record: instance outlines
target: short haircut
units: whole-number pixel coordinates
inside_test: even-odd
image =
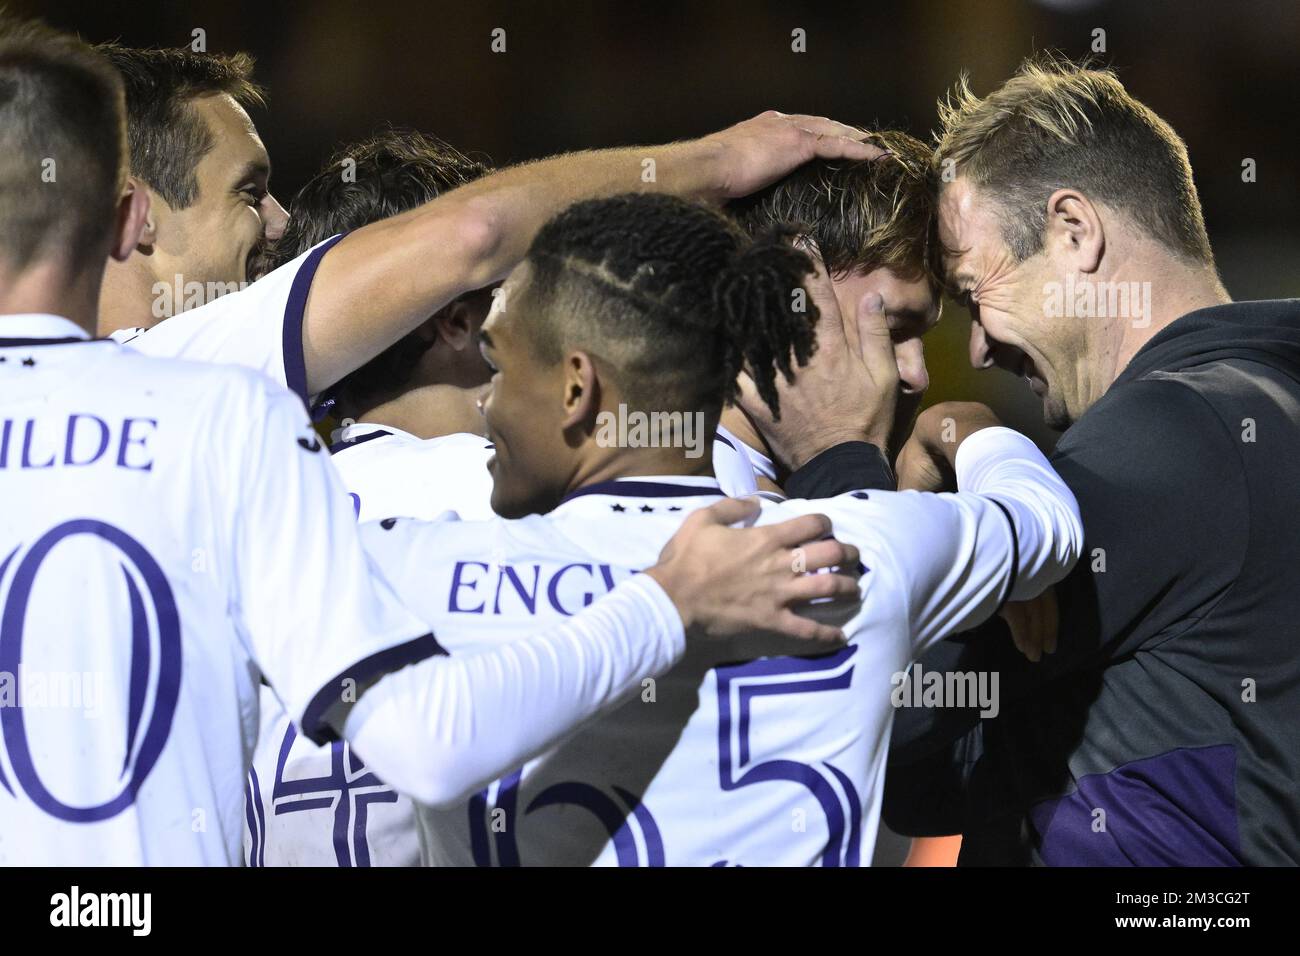
[[[38,259],[59,257],[75,272],[106,256],[125,175],[126,144],[122,84],[112,67],[86,44],[35,22],[22,22],[0,17],[0,259],[16,272]]]
[[[642,410],[718,413],[724,403],[737,398],[739,372],[748,371],[762,400],[777,413],[776,375],[792,378],[795,366],[804,364],[815,349],[816,308],[802,293],[802,280],[813,270],[810,259],[789,244],[790,230],[777,230],[751,241],[733,222],[707,206],[667,195],[629,194],[577,203],[551,220],[538,232],[525,259],[530,270],[520,298],[528,312],[528,332],[541,360],[555,363],[570,349],[584,349],[606,364],[628,403]]]
[[[214,146],[213,136],[205,121],[192,109],[195,98],[226,93],[244,108],[264,105],[262,90],[252,81],[253,59],[245,53],[226,55],[193,52],[186,49],[135,49],[107,42],[97,47],[120,71],[125,85],[131,172],[161,196],[173,208],[182,209],[192,205],[198,196],[197,164]]]
[[[290,203],[290,218],[282,237],[269,245],[254,269],[254,274],[263,274],[295,258],[325,239],[413,209],[486,174],[490,167],[436,138],[416,131],[390,129],[361,142],[340,147],[317,173],[302,187]],[[331,396],[347,405],[363,403],[370,397],[398,392],[406,385],[429,344],[417,333],[411,333],[341,380],[330,391]]]
[[[1042,249],[1047,200],[1056,189],[1072,188],[1127,215],[1144,231],[1186,262],[1214,264],[1185,143],[1164,120],[1128,93],[1112,71],[1076,64],[1050,53],[1026,59],[1012,78],[983,99],[973,95],[964,76],[939,107],[941,130],[931,172],[939,184],[963,175],[991,199],[998,211],[1003,237],[1013,254],[1022,261]]]
[[[928,178],[931,150],[925,143],[899,130],[871,132],[867,141],[890,151],[886,156],[867,161],[815,160],[803,165],[773,185],[729,205],[729,210],[751,236],[782,223],[792,225],[814,241],[830,274],[836,277],[886,267],[904,279],[926,279],[937,291],[942,279],[931,236],[933,198]]]

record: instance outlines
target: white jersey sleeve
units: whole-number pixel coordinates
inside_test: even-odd
[[[121,330],[110,337],[127,347],[154,356],[238,365],[260,371],[309,403],[303,345],[303,320],[308,297],[321,257],[343,237],[335,235],[241,290],[227,293],[164,320],[152,328]]]
[[[442,652],[435,640],[395,595],[363,549],[348,498],[302,408],[288,393],[268,387],[261,389],[259,406],[231,411],[231,420],[264,422],[252,441],[231,441],[228,470],[231,494],[215,504],[225,509],[234,617],[251,654],[305,736],[319,743],[335,738],[325,719],[327,712],[366,682],[392,669]]]
[[[806,511],[824,511],[832,518],[835,536],[860,548],[863,562],[864,622],[906,620],[913,655],[946,636],[972,627],[994,614],[1005,601],[1033,598],[1068,574],[1082,550],[1082,526],[1075,498],[1031,440],[1010,429],[999,427],[974,432],[959,448],[956,464],[959,492],[952,494],[925,494],[918,492],[854,492],[829,501],[788,503]]]
[[[532,636],[471,655],[435,658],[386,676],[363,694],[347,715],[344,735],[363,760],[389,785],[429,806],[447,807],[557,743],[587,719],[620,702],[646,678],[660,676],[675,664],[685,650],[685,636],[679,614],[665,592],[647,575],[628,580],[566,622],[549,627]],[[420,522],[386,521],[365,526],[368,534],[389,538],[371,545],[418,564],[421,546],[432,546],[431,536],[420,534]]]

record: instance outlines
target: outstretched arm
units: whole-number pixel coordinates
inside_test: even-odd
[[[509,168],[455,190],[405,214],[365,226],[348,235],[324,256],[312,282],[302,330],[308,392],[319,393],[402,337],[455,297],[500,280],[522,259],[538,228],[575,201],[634,191],[655,191],[715,202],[752,193],[813,158],[868,160],[882,151],[861,141],[862,132],[824,118],[769,112],[701,139],[665,145],[577,152]]]

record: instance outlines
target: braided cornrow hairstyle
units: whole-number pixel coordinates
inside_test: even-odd
[[[577,203],[546,224],[536,236],[527,257],[531,273],[528,293],[541,305],[543,328],[535,330],[539,347],[553,361],[565,346],[595,347],[607,343],[627,379],[621,384],[631,394],[670,391],[687,407],[718,407],[737,398],[739,373],[749,372],[763,401],[779,416],[776,373],[789,379],[814,353],[817,310],[802,289],[803,278],[814,270],[808,257],[790,245],[791,230],[774,229],[752,241],[729,220],[702,204],[657,194],[631,194]]]

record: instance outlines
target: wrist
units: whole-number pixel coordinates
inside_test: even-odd
[[[885,436],[871,429],[854,427],[841,427],[803,434],[798,443],[791,446],[786,463],[790,471],[796,471],[830,448],[847,443],[866,443],[882,450],[885,446]]]
[[[707,136],[694,140],[690,140],[678,145],[683,174],[683,189],[673,191],[682,195],[716,204],[725,203],[730,197],[731,180],[726,170],[726,160],[729,150],[726,144],[715,136]]]
[[[642,572],[646,577],[655,582],[675,608],[685,633],[690,633],[696,623],[696,619],[687,601],[683,597],[681,588],[671,570],[671,565],[661,562]]]

